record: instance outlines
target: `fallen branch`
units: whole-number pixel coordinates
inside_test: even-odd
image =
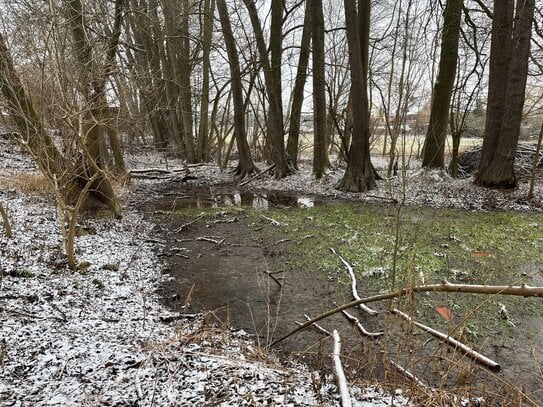
[[[0,203],[0,212],[2,219],[5,234],[7,238],[11,238],[12,236],[12,230],[7,213],[3,206],[1,202]]]
[[[332,333],[331,333],[327,330],[318,324],[317,325],[316,323],[312,325],[317,331],[327,336],[332,336]],[[307,320],[311,320],[311,319],[307,314],[303,314],[306,319]],[[303,323],[296,321],[295,320],[296,324],[300,325]]]
[[[274,164],[270,166],[257,174],[248,180],[245,181],[239,184],[239,186],[244,186],[250,183],[259,178],[265,173],[275,168],[276,164]]]
[[[227,239],[225,238],[218,240],[203,236],[201,237],[197,237],[196,240],[199,241],[203,241],[213,243],[219,246]]]
[[[367,331],[357,318],[345,310],[341,311],[347,319],[355,326],[362,335],[369,337],[379,337],[385,334],[383,333],[385,332],[371,332]]]
[[[338,331],[334,330],[332,335],[334,340],[334,345],[333,352],[332,356],[334,364],[334,368],[337,384],[339,390],[341,401],[341,407],[351,407],[352,405],[348,387],[345,375],[340,357],[341,345],[340,337]]]
[[[464,354],[493,371],[498,371],[502,368],[498,363],[488,358],[450,336],[413,320],[410,316],[397,309],[393,309],[391,312],[412,323],[417,327],[439,339],[440,339],[456,349],[458,349]]]
[[[287,224],[285,223],[280,222],[275,220],[275,219],[268,217],[264,215],[261,215],[261,218],[271,223],[272,225],[277,226],[287,226]]]
[[[389,363],[399,372],[405,377],[409,380],[415,383],[421,387],[427,389],[429,389],[429,387],[411,372],[400,365],[396,362],[391,359],[387,358]]]
[[[366,194],[365,197],[368,198],[379,199],[377,200],[387,201],[391,203],[396,204],[398,203],[398,200],[396,198],[383,196],[370,194]]]
[[[159,173],[169,173],[182,172],[186,170],[183,168],[173,168],[169,169],[157,168],[143,168],[141,169],[131,169],[130,172],[132,174],[139,174],[156,172]]]
[[[410,288],[404,288],[394,292],[381,294],[376,295],[347,303],[328,311],[313,319],[305,323],[271,343],[270,347],[275,345],[304,329],[316,322],[342,311],[359,305],[363,303],[368,303],[406,296],[412,293],[423,292],[447,292],[470,293],[494,295],[510,295],[526,297],[543,297],[543,287],[533,287],[525,285],[519,286],[498,286],[470,285],[454,284],[444,281],[443,283],[418,286]]]
[[[192,224],[196,222],[205,216],[205,213],[202,213],[194,219],[184,224],[175,230],[174,232],[178,233],[182,231]]]
[[[338,257],[345,266],[349,274],[351,281],[352,295],[355,300],[359,300],[361,299],[357,291],[357,284],[355,275],[351,265],[341,256],[332,248],[330,248],[331,252]],[[378,312],[372,309],[361,303],[358,305],[360,309],[372,316],[378,315]]]

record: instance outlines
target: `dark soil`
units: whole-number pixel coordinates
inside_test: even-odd
[[[161,291],[164,302],[180,313],[211,312],[217,324],[254,333],[257,344],[263,347],[295,328],[297,322],[304,322],[304,313],[313,317],[351,299],[348,287],[338,283],[338,276],[292,267],[292,249],[298,242],[289,240],[280,227],[263,218],[255,220],[238,207],[230,207],[232,203],[261,208],[270,205],[300,205],[298,197],[267,193],[241,194],[227,187],[211,200],[204,189],[185,190],[180,194],[172,194],[152,204],[148,211],[160,211],[156,237],[164,244],[159,251],[166,264],[165,271],[172,279]],[[344,346],[346,370],[352,379],[368,382],[376,380],[405,388],[409,383],[386,362],[387,356],[408,368],[430,386],[461,393],[471,397],[484,396],[486,405],[543,405],[542,374],[537,369],[543,359],[543,341],[540,335],[531,335],[528,331],[518,334],[526,337],[526,342],[515,343],[496,336],[491,347],[485,345],[485,355],[499,362],[503,368],[499,374],[492,373],[419,331],[414,331],[406,324],[385,312],[385,304],[371,304],[380,314],[374,318],[355,310],[351,310],[369,331],[385,330],[386,334],[382,339],[363,338],[354,333],[353,328],[340,314],[322,321],[322,326],[331,331],[336,328],[341,334]],[[332,340],[313,329],[308,329],[280,343],[276,348],[284,359],[301,359],[314,367],[327,369]],[[164,210],[200,207],[228,206],[214,217],[200,217],[192,210],[190,217],[166,215]],[[543,326],[543,318],[532,318],[535,332]],[[364,290],[363,286],[359,288],[361,297],[376,294]],[[268,273],[280,280],[280,286]]]

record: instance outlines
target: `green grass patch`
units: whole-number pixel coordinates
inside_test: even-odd
[[[263,212],[247,208],[185,209],[158,215],[163,218],[180,218],[187,222],[202,216],[199,222],[209,222],[214,219],[238,216],[244,220],[247,232],[244,238],[247,243],[258,241],[264,235],[270,239],[290,239],[292,243],[287,252],[286,265],[293,270],[307,269],[336,279],[348,289],[350,282],[344,266],[329,248],[333,248],[352,265],[357,276],[360,296],[366,296],[400,287],[440,282],[445,278],[454,283],[503,285],[520,284],[540,285],[543,278],[539,267],[542,263],[543,215],[522,213],[500,212],[478,213],[447,209],[437,209],[410,207],[398,208],[391,206],[382,207],[351,203],[302,208],[272,209]],[[480,295],[435,293],[416,295],[416,314],[421,321],[446,330],[460,325],[468,339],[498,334],[509,336],[515,331],[512,323],[521,323],[524,315],[543,315],[543,302],[539,299],[528,299],[502,296],[492,297]],[[458,316],[451,325],[435,312],[434,306],[447,306]],[[278,227],[261,218],[262,214],[286,225]],[[503,306],[508,310],[511,320],[507,320],[499,311]]]
[[[340,283],[349,284],[348,276],[339,259],[331,253],[330,248],[336,249],[353,267],[358,279],[361,297],[393,289],[392,281],[395,274],[395,287],[441,282],[445,278],[454,283],[506,285],[526,283],[537,286],[537,273],[543,281],[538,265],[542,264],[543,216],[535,214],[500,212],[479,213],[445,209],[413,208],[375,207],[357,204],[336,204],[305,209],[269,210],[266,215],[288,225],[277,230],[278,238],[287,236],[297,242],[290,250],[292,268],[306,268],[337,277]],[[540,299],[528,299],[512,297],[437,293],[417,295],[417,316],[424,322],[447,329],[452,327],[434,311],[434,306],[447,306],[457,314],[456,323],[461,323],[467,336],[473,340],[480,336],[513,333],[513,323],[521,323],[523,315],[542,315],[543,305]],[[503,304],[512,319],[508,321],[500,310]]]

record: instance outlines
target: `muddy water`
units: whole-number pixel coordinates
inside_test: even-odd
[[[308,196],[280,193],[267,191],[259,192],[251,192],[240,190],[234,187],[217,189],[210,187],[197,187],[181,192],[174,192],[166,194],[160,201],[153,203],[153,208],[161,210],[178,210],[188,208],[200,208],[204,209],[224,207],[247,207],[259,210],[264,210],[275,207],[310,207],[324,202]]]
[[[166,264],[165,271],[172,279],[160,289],[165,302],[174,310],[186,313],[210,311],[214,322],[252,333],[262,347],[293,329],[306,315],[315,316],[351,299],[347,288],[337,282],[344,271],[339,264],[337,273],[329,274],[291,267],[293,249],[296,242],[288,240],[280,228],[263,219],[255,222],[228,208],[244,206],[264,210],[273,206],[285,207],[308,206],[324,203],[310,198],[268,193],[248,193],[233,189],[211,190],[207,187],[169,194],[153,205],[153,210],[175,210],[185,208],[226,208],[217,218],[200,220],[184,230],[178,230],[188,220],[172,218],[161,224],[157,237],[165,242],[159,252]],[[543,338],[538,332],[543,328],[543,317],[532,316],[528,328],[519,328],[519,340],[503,339],[498,333],[492,344],[485,343],[485,354],[499,362],[505,368],[497,376],[455,354],[427,336],[413,331],[385,312],[383,304],[376,304],[379,317],[370,317],[356,310],[352,311],[369,331],[385,330],[385,337],[377,340],[359,337],[340,314],[325,320],[320,325],[329,330],[338,329],[344,342],[346,368],[351,377],[366,380],[389,380],[393,387],[407,384],[382,358],[383,352],[405,366],[416,366],[411,369],[423,380],[433,386],[446,388],[472,395],[483,394],[489,405],[494,405],[492,397],[503,401],[503,395],[496,396],[496,389],[514,395],[503,380],[521,384],[535,404],[512,402],[506,405],[543,405],[541,362],[543,358]],[[315,330],[309,329],[283,342],[276,348],[284,358],[304,361],[315,367],[329,366],[330,340]],[[362,296],[375,295],[360,285],[359,289]],[[458,370],[452,367],[461,359]],[[535,269],[524,270],[531,275]],[[269,274],[279,280],[279,285]]]

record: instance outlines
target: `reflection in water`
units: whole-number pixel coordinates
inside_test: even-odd
[[[173,210],[187,208],[214,208],[240,206],[251,207],[258,210],[266,210],[273,207],[312,207],[316,204],[312,197],[288,195],[275,192],[264,193],[258,194],[236,191],[232,193],[218,193],[214,194],[210,191],[199,190],[195,191],[191,194],[184,194],[169,196],[168,199],[163,200],[161,205],[164,209]]]

